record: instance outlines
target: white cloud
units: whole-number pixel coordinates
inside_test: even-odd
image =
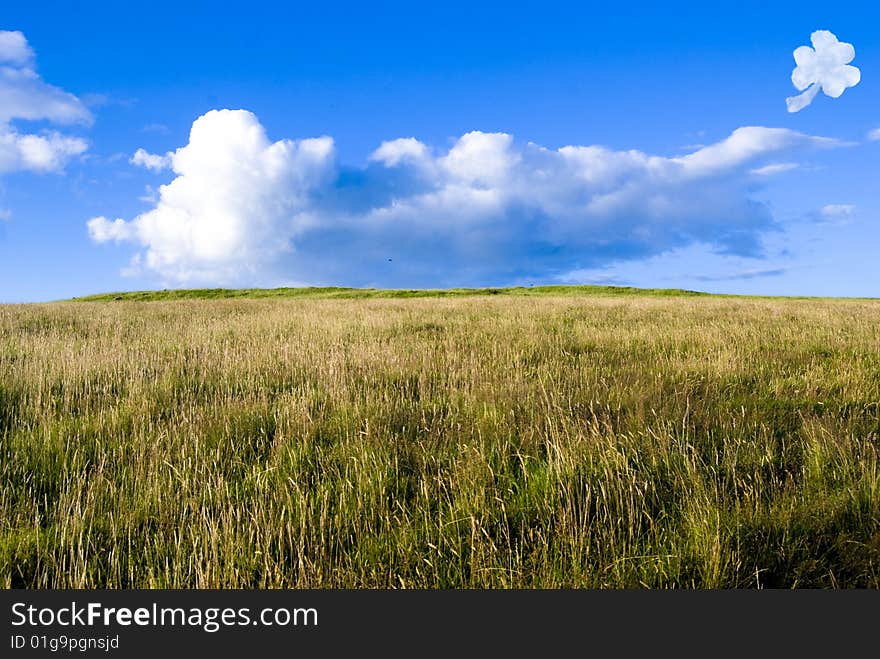
[[[29,134],[20,134],[9,128],[0,125],[0,173],[24,170],[39,172],[59,172],[70,159],[85,152],[88,144],[80,138],[66,136],[52,130],[41,135]]]
[[[867,136],[869,140],[876,141],[880,140],[880,128],[877,128],[870,131],[869,132]]]
[[[855,210],[855,206],[851,204],[828,204],[821,209],[821,213],[827,217],[836,217],[852,215]]]
[[[143,167],[155,172],[159,172],[171,166],[171,154],[162,155],[152,154],[148,152],[143,148],[139,148],[128,161],[132,164]]]
[[[410,138],[400,138],[393,140],[383,142],[370,156],[370,160],[381,162],[387,166],[392,167],[404,162],[422,162],[429,156],[429,151],[427,146],[411,136]]]
[[[750,170],[750,173],[759,176],[770,176],[799,168],[799,164],[795,163],[786,162],[784,163],[772,163]]]
[[[141,132],[162,134],[165,135],[171,132],[168,126],[164,124],[160,123],[151,123],[142,127]]]
[[[820,89],[828,96],[834,98],[840,97],[846,88],[855,86],[860,80],[860,72],[858,68],[848,64],[855,58],[855,50],[851,43],[840,42],[834,34],[826,30],[817,30],[811,36],[812,48],[805,46],[798,47],[793,54],[797,67],[792,71],[791,80],[795,87],[804,93],[786,99],[788,112],[797,112],[811,104]]]
[[[697,281],[706,282],[712,282],[755,279],[769,277],[775,277],[783,275],[788,271],[788,268],[780,267],[775,268],[754,268],[718,274],[702,275],[694,275],[690,276]]]
[[[460,138],[446,156],[440,159],[439,163],[453,179],[466,184],[488,185],[499,184],[508,178],[511,170],[520,160],[521,156],[512,150],[513,136],[502,133],[485,133],[474,131],[465,134]]]
[[[683,165],[686,171],[692,175],[701,176],[736,167],[763,154],[783,151],[807,144],[818,146],[836,146],[839,142],[826,138],[812,137],[788,129],[757,127],[753,126],[738,128],[726,139],[675,160]]]
[[[136,234],[131,225],[122,219],[118,219],[111,221],[105,217],[100,216],[90,219],[87,223],[87,227],[90,237],[95,241],[100,243],[113,241],[118,242],[134,239]]]
[[[88,222],[90,236],[98,242],[134,240],[144,245],[143,266],[176,281],[203,280],[234,280],[244,272],[253,271],[285,250],[296,227],[296,214],[306,209],[309,191],[322,183],[333,165],[333,142],[328,138],[271,143],[254,115],[245,111],[210,111],[193,124],[188,144],[169,155],[171,169],[178,175],[172,182],[159,188],[159,200],[153,209],[128,222],[97,217]]]
[[[138,197],[140,201],[153,204],[157,203],[159,199],[157,190],[150,185],[146,185],[144,190],[144,194]]]
[[[852,204],[829,204],[822,207],[817,214],[820,221],[838,224],[845,224],[854,218],[856,211],[856,206]]]
[[[34,54],[23,34],[19,31],[0,31],[0,64],[10,64],[20,66],[28,64],[34,59]]]
[[[188,144],[167,156],[176,179],[160,187],[155,207],[129,221],[93,218],[88,231],[96,242],[129,241],[140,245],[139,267],[173,283],[225,283],[291,280],[360,285],[441,285],[502,283],[535,276],[602,267],[612,262],[643,258],[692,244],[706,244],[723,253],[753,256],[761,254],[761,235],[776,227],[768,207],[752,198],[755,171],[770,171],[778,157],[802,148],[834,146],[837,142],[784,129],[746,127],[687,156],[669,157],[590,146],[567,146],[553,150],[532,143],[518,144],[509,134],[472,132],[460,137],[446,153],[436,153],[413,137],[383,142],[364,167],[345,167],[337,163],[331,138],[270,141],[255,115],[242,110],[211,111],[194,122]]]
[[[12,215],[11,211],[7,209],[0,209],[0,221],[7,221],[11,219]]]
[[[0,131],[0,173],[21,170],[29,170],[41,172],[60,171],[70,159],[83,153],[88,146],[82,138],[64,135],[55,131],[44,131],[38,134],[22,133],[12,125],[16,120],[35,121],[46,121],[57,124],[89,124],[92,118],[87,108],[77,97],[44,82],[34,69],[35,55],[21,32],[0,31]]]
[[[0,125],[17,119],[30,120],[45,120],[65,124],[77,123],[88,124],[92,121],[91,113],[78,98],[71,94],[44,82],[36,72],[33,65],[34,56],[20,32],[0,32],[0,48],[0,98],[4,99],[0,107]]]

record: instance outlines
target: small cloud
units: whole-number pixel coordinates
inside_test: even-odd
[[[817,224],[832,225],[840,226],[850,224],[857,216],[857,207],[853,204],[826,204],[820,208],[810,211],[803,216],[803,219]]]
[[[705,147],[693,153],[674,159],[688,176],[702,176],[740,166],[765,154],[794,148],[800,146],[813,146],[827,148],[845,146],[846,144],[832,138],[812,136],[787,129],[755,126],[737,128],[731,135],[717,143]]]
[[[820,89],[828,96],[834,98],[840,97],[846,88],[855,86],[860,80],[860,72],[858,68],[848,64],[855,58],[855,50],[851,43],[840,42],[834,34],[826,30],[817,30],[811,35],[812,49],[808,46],[801,46],[794,51],[793,55],[797,65],[791,76],[792,83],[802,94],[786,98],[787,109],[791,113],[797,112],[811,104]]]
[[[143,148],[139,148],[128,161],[134,165],[143,167],[154,172],[159,172],[171,166],[171,158],[170,154],[162,155],[152,154],[148,152]]]
[[[829,204],[822,207],[818,212],[813,215],[814,219],[820,222],[836,224],[847,224],[853,219],[856,213],[856,206],[852,204]]]
[[[144,194],[138,198],[140,201],[153,204],[158,202],[158,194],[155,188],[149,185],[146,185]]]
[[[370,160],[380,162],[387,166],[392,167],[406,161],[417,162],[425,159],[429,154],[429,150],[427,146],[415,138],[400,138],[384,142],[370,155]]]
[[[631,285],[630,281],[621,278],[615,273],[606,269],[575,269],[555,276],[552,280],[558,283],[570,285],[591,285],[624,286]]]
[[[143,272],[141,253],[135,253],[131,258],[128,266],[121,269],[120,274],[124,277],[135,277],[140,276]]]
[[[794,163],[773,163],[761,167],[750,170],[751,174],[759,176],[770,176],[792,170],[798,168],[800,164]]]
[[[769,269],[753,269],[740,271],[732,273],[716,275],[701,275],[693,276],[693,279],[704,282],[711,282],[741,280],[746,280],[767,277],[781,276],[787,272],[789,268],[773,268]]]
[[[148,133],[152,133],[165,135],[170,133],[169,127],[164,124],[160,123],[153,123],[145,125],[141,128],[141,132]]]
[[[851,204],[827,204],[820,210],[821,214],[826,217],[848,217],[854,214],[856,207]]]
[[[11,219],[12,215],[11,211],[7,209],[0,209],[0,221],[7,221]]]
[[[87,93],[80,96],[81,100],[87,107],[94,108],[98,108],[106,106],[110,103],[110,99],[109,95],[102,93]]]
[[[872,141],[880,141],[880,128],[875,128],[867,133],[867,138]]]
[[[25,170],[37,172],[61,172],[69,160],[84,153],[88,146],[85,140],[64,135],[54,131],[48,131],[41,135],[31,134],[21,134],[7,127],[0,125],[0,173]]]
[[[135,105],[137,99],[125,98],[121,98],[105,93],[94,92],[84,94],[79,98],[87,107],[96,109],[99,108],[116,106],[125,108],[129,108]]]
[[[92,240],[98,243],[110,242],[111,241],[119,242],[129,240],[134,237],[134,232],[131,226],[122,219],[117,219],[112,222],[102,215],[91,219],[87,221],[87,229]]]

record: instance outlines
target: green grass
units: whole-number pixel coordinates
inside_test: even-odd
[[[581,287],[573,289],[509,289],[493,294],[286,289],[264,292],[163,292],[105,296],[102,301],[0,306],[0,582],[8,587],[682,587],[880,587],[880,302],[867,300],[803,300],[718,297]]]
[[[489,295],[514,296],[619,296],[623,295],[650,296],[695,296],[708,294],[699,292],[680,289],[644,289],[631,287],[588,285],[575,286],[554,285],[528,287],[456,289],[388,289],[321,287],[258,289],[175,289],[155,291],[121,292],[105,293],[75,298],[76,301],[96,302],[107,301],[160,301],[190,299],[253,298],[365,299],[436,298],[485,296]]]

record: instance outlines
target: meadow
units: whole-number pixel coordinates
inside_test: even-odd
[[[46,304],[0,305],[0,584],[8,587],[631,588],[880,587],[880,301],[719,297],[676,291],[551,287],[543,289],[425,292],[330,290],[164,292],[108,295]]]

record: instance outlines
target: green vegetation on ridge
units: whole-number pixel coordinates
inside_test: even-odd
[[[550,285],[546,286],[495,288],[411,289],[376,289],[366,288],[320,287],[257,289],[170,289],[153,291],[119,292],[99,294],[73,298],[77,301],[152,301],[188,299],[259,298],[363,299],[436,298],[479,296],[489,295],[516,296],[564,295],[569,296],[610,296],[627,295],[650,296],[696,296],[709,294],[681,289],[646,289],[618,286],[582,285]]]

